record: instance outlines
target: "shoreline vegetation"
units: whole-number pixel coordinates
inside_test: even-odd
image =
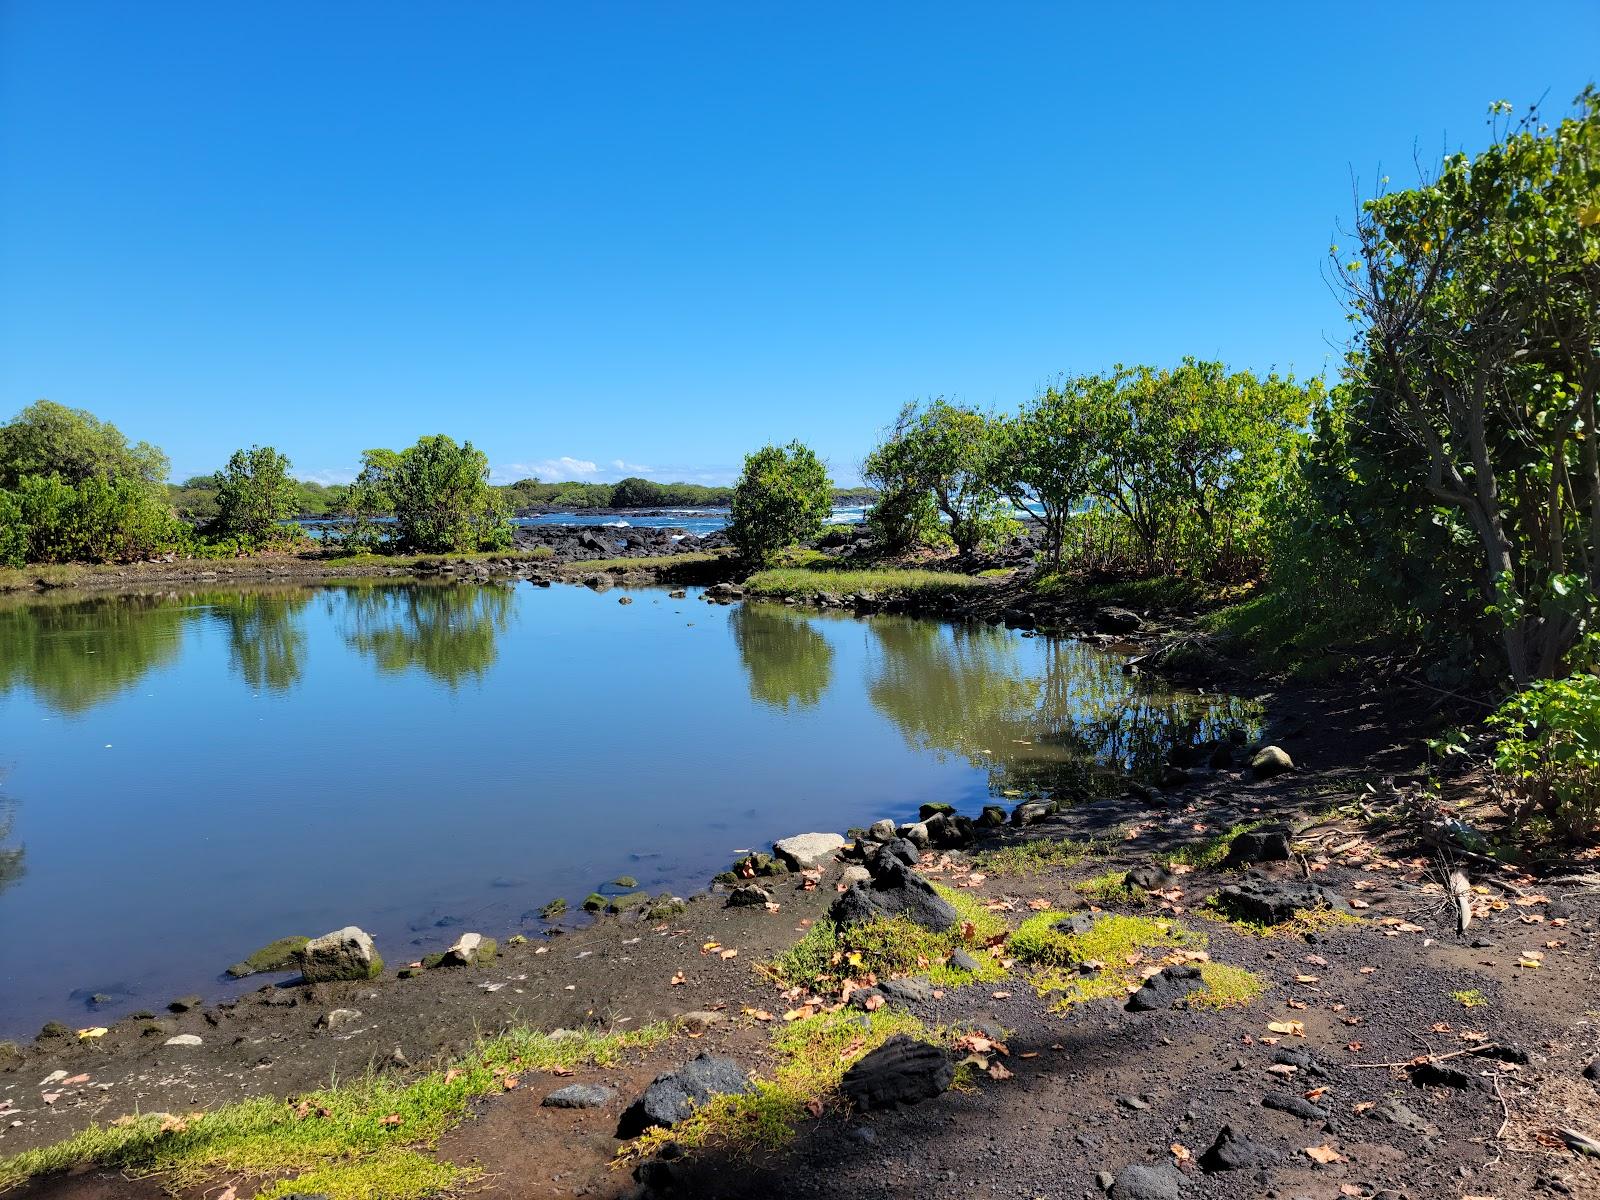
[[[312,548],[284,523],[296,509],[334,500],[295,482],[277,449],[243,448],[178,513],[160,452],[85,414],[40,401],[0,429],[0,589],[129,588],[211,577],[305,580],[372,574],[587,584],[704,583],[704,597],[972,619],[1125,644],[1128,666],[1203,684],[1246,679],[1265,694],[1267,726],[1172,747],[1159,782],[1096,798],[1031,787],[964,814],[941,802],[855,831],[803,833],[735,861],[704,896],[610,898],[590,925],[552,925],[537,939],[470,934],[438,959],[384,972],[359,928],[318,937],[298,953],[305,972],[235,1003],[189,1003],[97,1028],[46,1027],[31,1046],[0,1046],[0,1190],[74,1166],[156,1175],[164,1186],[422,1198],[470,1183],[479,1171],[562,1171],[595,1190],[630,1172],[639,1196],[773,1196],[892,1135],[954,1179],[1000,1128],[1026,1130],[1041,1109],[1136,1132],[1124,1139],[1052,1137],[1047,1166],[1017,1161],[1019,1193],[1102,1188],[1114,1196],[1180,1196],[1198,1171],[1222,1194],[1379,1194],[1405,1161],[1410,1192],[1439,1177],[1483,1196],[1600,1189],[1600,1064],[1590,1060],[1589,974],[1600,929],[1600,448],[1600,94],[1589,88],[1559,121],[1494,106],[1494,144],[1364,203],[1329,264],[1354,330],[1338,381],[1302,380],[1193,359],[1064,376],[1010,413],[938,398],[904,407],[864,463],[873,505],[863,527],[826,527],[839,493],[802,442],[757,449],[728,495],[728,534],[680,546],[660,531],[513,531],[481,450],[441,434],[364,454],[361,475],[338,496],[338,544]],[[527,480],[528,502],[587,508],[598,495]],[[193,1069],[183,1088],[136,1082],[181,1054]]]

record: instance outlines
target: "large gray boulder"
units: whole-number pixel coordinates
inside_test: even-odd
[[[370,934],[355,926],[349,926],[309,941],[299,952],[299,964],[305,980],[310,983],[345,980],[370,980],[378,977],[383,969],[383,961]]]
[[[639,1099],[624,1112],[619,1125],[618,1136],[631,1139],[653,1126],[672,1127],[716,1095],[744,1093],[754,1090],[745,1072],[737,1062],[729,1058],[703,1054],[682,1067],[658,1076]]]
[[[1268,745],[1259,750],[1251,759],[1250,768],[1258,778],[1266,778],[1286,773],[1294,770],[1293,760],[1287,752],[1275,745]]]
[[[797,871],[813,867],[828,859],[847,844],[843,837],[835,833],[813,833],[798,834],[773,843],[774,854],[792,869]]]

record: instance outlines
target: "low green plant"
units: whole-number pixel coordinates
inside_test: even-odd
[[[1469,1009],[1487,1006],[1489,1002],[1488,997],[1479,989],[1472,989],[1458,990],[1450,993],[1451,999]]]
[[[713,1146],[736,1156],[780,1148],[794,1137],[799,1125],[813,1115],[813,1102],[835,1107],[840,1103],[837,1094],[843,1075],[853,1063],[894,1036],[903,1035],[924,1040],[938,1040],[940,1036],[903,1009],[885,1008],[869,1013],[842,1012],[819,1015],[785,1025],[774,1033],[771,1046],[781,1060],[771,1078],[754,1080],[749,1093],[717,1095],[670,1129],[653,1128],[619,1151],[624,1160],[647,1158],[670,1146],[689,1153]]]
[[[42,1175],[92,1163],[136,1176],[158,1176],[170,1187],[182,1190],[219,1175],[283,1176],[261,1195],[320,1192],[335,1200],[414,1200],[471,1182],[478,1172],[424,1156],[442,1134],[466,1115],[473,1100],[503,1091],[506,1077],[521,1071],[569,1070],[584,1065],[615,1066],[627,1052],[649,1049],[671,1035],[671,1026],[660,1023],[629,1032],[552,1035],[523,1028],[483,1042],[452,1069],[433,1071],[411,1082],[375,1075],[291,1099],[257,1097],[209,1112],[178,1117],[154,1112],[91,1127],[62,1142],[0,1160],[0,1192]]]
[[[806,598],[825,593],[834,594],[869,593],[879,597],[891,596],[919,600],[935,600],[992,585],[992,581],[958,573],[907,568],[827,569],[808,567],[775,567],[753,574],[744,585],[746,592],[756,596]]]
[[[1508,698],[1487,722],[1498,738],[1493,759],[1496,777],[1520,803],[1514,816],[1520,823],[1535,815],[1545,818],[1557,834],[1578,840],[1600,830],[1600,677],[1590,671],[1581,671],[1563,679],[1542,680]],[[1600,646],[1600,639],[1591,638],[1585,645],[1591,656]]]
[[[1157,862],[1167,870],[1180,866],[1196,869],[1209,869],[1220,865],[1226,857],[1231,842],[1240,835],[1268,824],[1264,819],[1237,823],[1198,842],[1187,844],[1155,856]]]
[[[1212,895],[1196,911],[1205,918],[1229,925],[1235,931],[1254,937],[1302,937],[1306,934],[1325,932],[1338,927],[1361,924],[1361,917],[1326,905],[1303,910],[1287,921],[1271,924],[1242,917],[1225,908]]]
[[[981,852],[973,857],[974,869],[987,874],[1030,877],[1042,874],[1054,869],[1077,866],[1093,856],[1105,852],[1099,843],[1063,839],[1041,838],[1012,843]]]
[[[1246,969],[1222,962],[1208,961],[1200,965],[1203,988],[1189,996],[1191,1006],[1207,1009],[1222,1009],[1246,1006],[1263,994],[1269,985],[1264,978]]]
[[[1149,903],[1149,895],[1146,891],[1127,882],[1127,871],[1120,869],[1115,869],[1076,884],[1074,890],[1087,899],[1101,906],[1116,905],[1142,907]]]
[[[825,918],[814,923],[797,943],[765,967],[768,974],[780,982],[826,993],[838,990],[846,979],[859,979],[870,973],[880,979],[913,974],[924,976],[937,985],[947,987],[990,981],[1005,974],[997,961],[980,948],[1004,932],[1004,923],[969,894],[935,884],[935,890],[956,909],[959,920],[950,930],[935,933],[901,917],[840,926]],[[979,965],[979,972],[967,972],[948,964],[948,958],[957,949],[981,950],[971,955]]]
[[[1122,964],[1152,948],[1202,948],[1205,943],[1205,936],[1189,931],[1172,920],[1107,913],[1095,917],[1087,930],[1075,933],[1055,928],[1070,915],[1057,911],[1046,911],[1029,916],[1010,937],[1006,945],[1014,958],[1031,965],[1074,968],[1093,963]]]

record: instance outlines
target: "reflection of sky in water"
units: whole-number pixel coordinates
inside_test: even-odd
[[[186,990],[224,989],[219,970],[272,938],[361,923],[395,961],[449,941],[445,917],[503,934],[553,896],[578,897],[624,871],[652,890],[692,890],[742,850],[803,829],[843,829],[940,799],[972,812],[996,790],[1049,788],[1073,795],[1093,785],[1099,760],[1144,769],[1158,761],[1168,736],[1201,733],[1227,716],[1220,701],[1166,697],[1096,648],[986,627],[801,613],[779,606],[716,607],[656,590],[597,593],[581,588],[364,583],[320,589],[266,586],[152,597],[29,598],[0,605],[0,938],[31,953],[0,960],[0,1037],[67,1015],[72,990],[126,991],[125,1008],[152,1007]]]

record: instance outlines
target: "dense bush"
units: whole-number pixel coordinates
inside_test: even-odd
[[[992,423],[984,413],[939,398],[925,405],[906,404],[885,440],[869,454],[863,466],[864,477],[880,492],[883,510],[874,520],[874,527],[887,545],[897,547],[928,539],[937,527],[929,517],[943,518],[943,530],[961,553],[993,546],[1018,528],[1017,521],[988,476],[987,467],[992,441]]]
[[[747,456],[733,493],[728,533],[733,543],[747,562],[765,565],[779,549],[816,536],[832,511],[832,494],[824,466],[811,449],[794,440],[786,448],[769,445]]]
[[[14,488],[0,491],[0,518],[8,528],[0,536],[0,554],[7,565],[20,566],[27,563],[124,562],[185,550],[194,539],[189,528],[174,517],[158,494],[145,483],[123,478],[109,481],[91,477],[73,485],[57,475],[23,477]]]
[[[1341,580],[1348,596],[1380,591],[1397,611],[1420,615],[1428,641],[1455,647],[1515,685],[1561,673],[1563,659],[1594,621],[1600,582],[1600,222],[1600,97],[1592,89],[1579,98],[1577,114],[1549,129],[1532,113],[1478,156],[1451,155],[1433,181],[1366,202],[1357,218],[1355,252],[1335,256],[1356,331],[1337,428],[1317,440],[1297,521],[1328,547],[1325,558],[1306,537],[1293,557],[1314,575]]]
[[[283,536],[283,523],[295,513],[296,488],[289,474],[290,460],[272,447],[251,446],[250,450],[236,450],[225,469],[216,475],[217,515],[210,528],[211,532],[252,545],[263,545]]]
[[[343,538],[348,549],[369,550],[391,547],[413,552],[444,553],[502,549],[511,543],[504,502],[488,482],[489,467],[486,455],[468,442],[460,444],[443,434],[421,437],[415,445],[402,451],[379,449],[364,452],[362,472],[349,490],[346,516],[351,519]],[[393,524],[377,524],[373,518],[392,513]]]
[[[1586,670],[1562,679],[1544,679],[1509,697],[1488,722],[1498,736],[1494,763],[1497,774],[1521,805],[1518,818],[1540,815],[1549,821],[1554,830],[1565,837],[1589,837],[1600,831],[1600,678]]]

